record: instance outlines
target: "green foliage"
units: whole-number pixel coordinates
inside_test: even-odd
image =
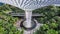
[[[48,25],[52,28],[57,28],[58,24],[56,23],[52,23]]]
[[[49,26],[46,24],[44,24],[42,28],[43,28],[43,30],[49,29]]]
[[[14,6],[9,5],[7,4],[2,5],[4,6],[0,6],[0,13],[2,11],[6,13],[12,12],[12,11],[16,13],[24,13],[24,10],[21,9]]]
[[[5,6],[2,10],[0,6],[0,34],[23,34],[23,31],[17,29],[14,25],[14,23],[19,19],[17,17],[13,17],[10,15],[8,15],[8,14],[10,10],[10,8],[8,11],[8,8],[7,10]],[[4,8],[5,8],[5,9],[4,10]]]
[[[58,34],[58,31],[52,30],[54,29],[49,29],[46,34]]]
[[[48,6],[46,7],[40,8],[33,11],[33,13],[37,13],[45,15],[39,18],[36,19],[41,23],[51,22],[49,21],[59,14],[58,12],[59,12],[57,8],[58,7],[52,6]],[[54,20],[55,20],[55,19],[54,18]]]
[[[17,18],[11,17],[11,16],[10,17],[8,15],[7,16],[5,15],[5,17],[2,17],[2,19],[0,19],[0,34],[21,34],[22,31],[20,31],[13,25],[14,24],[14,22],[16,22]],[[1,16],[4,16],[0,14]],[[7,17],[5,18],[5,17]],[[15,21],[14,21],[15,20]],[[17,33],[16,32],[17,32]],[[23,34],[23,33],[22,34]]]
[[[60,34],[60,15],[59,17],[60,11],[60,7],[54,6],[48,6],[46,7],[40,8],[33,11],[33,13],[37,13],[45,15],[39,18],[36,19],[40,22],[38,23],[43,23],[43,27],[42,25],[39,30],[38,30],[33,34]]]
[[[38,23],[43,23],[43,27],[42,25],[39,30],[38,30],[33,34],[60,34],[60,16],[58,16],[60,13],[60,7],[54,6],[46,6],[48,7],[44,7],[34,10],[33,13],[37,13],[45,15],[39,18],[36,19],[40,22]],[[18,19],[18,18],[13,17],[10,15],[7,14],[11,12],[12,12],[12,11],[16,13],[23,13],[25,11],[23,10],[22,10],[16,7],[9,5],[4,5],[0,7],[0,19],[1,17],[0,22],[0,34],[23,34],[24,31],[22,31],[24,30],[20,31],[13,25]]]

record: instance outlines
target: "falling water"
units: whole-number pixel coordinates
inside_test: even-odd
[[[60,4],[59,1],[60,3],[60,0],[0,0],[0,2],[7,4],[9,4],[17,7],[23,9],[36,9],[46,6],[54,4],[53,5],[55,4]],[[32,10],[25,10],[25,12],[26,22],[24,24],[25,27],[30,28],[32,26],[31,23],[32,25],[31,21],[32,17],[31,19],[32,15]],[[26,31],[25,29],[24,34],[30,34],[35,31],[40,27],[40,25],[37,21],[36,23],[37,23],[36,29],[35,29],[31,31]],[[21,30],[21,29],[20,28],[20,30]]]
[[[30,10],[25,10],[25,13],[26,17],[25,15],[26,19],[25,27],[30,28],[31,26],[31,21],[32,17],[31,19],[32,15],[32,11]]]

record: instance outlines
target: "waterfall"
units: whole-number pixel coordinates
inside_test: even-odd
[[[25,10],[25,15],[26,21],[25,25],[28,29],[29,28],[33,25],[31,25],[31,21],[32,17],[31,19],[32,15],[32,11],[30,10]]]

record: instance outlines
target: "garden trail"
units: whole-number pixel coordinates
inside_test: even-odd
[[[37,28],[35,28],[32,30],[26,31],[28,30],[24,30],[24,34],[34,34],[35,31],[39,30],[39,29],[41,25],[38,23],[36,27]]]

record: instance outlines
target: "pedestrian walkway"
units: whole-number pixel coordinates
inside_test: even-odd
[[[35,20],[37,24],[37,25],[34,29],[30,30],[24,30],[24,34],[32,34],[36,31],[39,30],[40,26],[44,25],[39,23],[38,24],[37,20]],[[20,24],[22,20],[21,20],[17,21],[18,22],[14,25],[20,30],[21,30]]]

